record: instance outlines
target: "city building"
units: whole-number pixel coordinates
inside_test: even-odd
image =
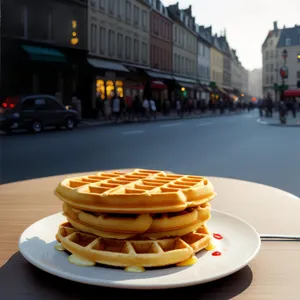
[[[19,0],[3,1],[2,5],[1,52],[1,97],[16,96],[23,94],[49,94],[56,95],[58,99],[65,104],[69,104],[75,92],[80,99],[84,101],[84,87],[82,83],[82,71],[86,62],[87,48],[86,29],[87,19],[87,1],[61,1],[51,0],[39,1],[29,0],[25,1]]]
[[[278,61],[279,63],[278,67],[279,71],[284,64],[284,61],[282,55],[283,50],[287,51],[286,65],[288,69],[288,78],[285,79],[285,85],[287,85],[289,90],[293,90],[300,89],[300,26],[295,25],[294,27],[288,28],[283,28],[277,44]],[[281,84],[281,76],[279,80],[278,84]]]
[[[150,13],[150,64],[151,70],[145,70],[146,73],[155,84],[156,89],[152,89],[152,96],[158,103],[156,104],[161,104],[163,100],[172,97],[173,78],[172,75],[173,61],[172,63],[173,55],[173,22],[169,16],[167,8],[158,0],[152,0],[152,9]]]
[[[242,95],[248,95],[250,94],[249,87],[249,71],[241,65],[240,64],[241,80],[241,89]]]
[[[274,22],[273,29],[269,31],[267,36],[262,46],[263,75],[263,83],[262,81],[263,89],[263,94],[265,98],[269,94],[274,101],[278,100],[278,94],[275,88],[274,90],[274,85],[279,83],[281,81],[279,73],[280,65],[280,57],[281,55],[277,49],[277,45],[280,37],[281,31],[278,27],[277,22]]]
[[[172,74],[172,68],[173,46],[172,42],[173,34],[173,23],[171,19],[168,14],[168,10],[164,6],[159,0],[154,0],[152,3],[152,9],[150,15],[150,65],[152,69],[156,70],[160,73],[165,73]],[[162,74],[156,74],[158,78],[164,79],[166,77]],[[167,80],[172,77],[167,76]]]
[[[168,6],[169,15],[173,21],[173,69],[174,79],[177,84],[177,90],[184,92],[187,96],[194,97],[195,88],[197,76],[197,36],[195,30],[195,19],[192,15],[192,9],[190,5],[188,9],[179,9],[179,5],[178,3]]]
[[[210,58],[211,49],[212,42],[212,38],[210,34],[208,29],[203,26],[196,25],[196,32],[198,35],[198,43],[197,66],[197,78],[200,83],[203,87],[202,91],[201,92],[201,99],[209,100],[209,92],[208,88],[210,84],[210,63],[211,65]]]
[[[230,91],[231,87],[231,63],[230,48],[226,38],[226,35],[222,36],[221,35],[218,39],[218,42],[223,54],[223,82],[222,87],[226,90]]]
[[[222,50],[217,34],[215,34],[212,38],[211,57],[210,62],[211,64],[210,69],[211,73],[210,77],[213,84],[219,88],[223,87],[223,66],[224,62]]]
[[[249,72],[249,91],[252,96],[257,98],[261,98],[263,97],[262,86],[262,68],[257,68],[259,69],[254,69],[250,71]]]
[[[92,107],[95,108],[96,104],[96,97],[99,96],[101,100],[110,99],[117,93],[122,99],[128,97],[132,98],[137,95],[142,96],[144,85],[139,71],[150,68],[150,14],[151,6],[149,1],[143,0],[110,1],[100,0],[89,0],[88,11],[88,34],[89,56],[88,61],[91,67],[91,75]]]

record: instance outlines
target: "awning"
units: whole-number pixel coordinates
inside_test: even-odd
[[[186,83],[197,84],[197,81],[193,79],[181,77],[175,76],[173,76],[173,78],[175,81],[182,82]]]
[[[171,75],[163,73],[151,71],[145,70],[145,73],[149,76],[153,78],[163,79],[167,79],[171,80],[174,78]]]
[[[130,72],[128,69],[121,64],[115,62],[109,61],[93,58],[89,58],[87,59],[89,64],[96,68],[103,69],[111,70],[116,71]]]
[[[289,97],[300,97],[300,90],[288,90],[284,91],[284,96]]]
[[[66,62],[66,58],[65,55],[58,50],[51,48],[47,48],[34,46],[26,45],[22,45],[22,47],[29,55],[31,60],[38,61],[58,62]]]
[[[152,81],[151,84],[151,88],[154,89],[167,89],[167,86],[161,81]]]

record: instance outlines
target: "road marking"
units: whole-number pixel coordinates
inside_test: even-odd
[[[205,123],[199,123],[195,125],[197,126],[206,126],[214,124],[212,123],[207,122]]]
[[[140,134],[144,132],[143,130],[136,130],[134,131],[129,131],[123,132],[121,133],[125,135],[136,134]]]
[[[170,123],[166,124],[160,125],[161,128],[164,128],[177,126],[182,124],[184,123]]]
[[[259,124],[266,125],[268,125],[268,122],[264,121],[263,122],[260,118],[256,120]]]

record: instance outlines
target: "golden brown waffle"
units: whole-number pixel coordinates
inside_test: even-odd
[[[167,174],[162,171],[137,169],[130,173],[114,172],[106,173],[104,172],[93,175],[64,179],[56,188],[55,193],[61,200],[67,203],[72,207],[92,212],[123,213],[137,214],[148,213],[158,213],[175,212],[184,210],[188,207],[196,207],[213,199],[215,195],[212,184],[205,178],[199,176],[195,176],[174,174]]]
[[[82,231],[106,238],[126,239],[134,237],[157,239],[156,238],[175,236],[181,236],[197,229],[210,219],[210,213],[211,207],[209,203],[202,204],[201,206],[194,208],[189,208],[181,212],[158,214],[145,214],[133,215],[98,213],[92,213],[72,208],[68,204],[64,203],[63,206],[63,212],[72,226]]]
[[[210,243],[210,235],[205,225],[195,233],[191,233],[181,238],[180,237],[152,241],[150,240],[132,240],[122,241],[118,240],[101,238],[96,236],[80,232],[75,229],[68,223],[64,223],[59,228],[57,236],[58,241],[62,243],[63,247],[68,251],[81,258],[89,261],[107,265],[122,267],[130,266],[149,267],[155,267],[171,265],[184,261],[190,258],[192,254],[197,252],[207,247]]]

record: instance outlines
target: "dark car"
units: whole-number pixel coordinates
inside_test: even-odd
[[[79,122],[79,115],[77,111],[67,106],[66,107],[59,103],[56,98],[50,95],[30,95],[32,96],[20,97],[10,97],[2,101],[0,109],[0,129],[8,133],[15,129],[26,129],[35,133],[41,132],[45,127],[52,126],[59,128],[63,126],[70,130],[76,127]]]

